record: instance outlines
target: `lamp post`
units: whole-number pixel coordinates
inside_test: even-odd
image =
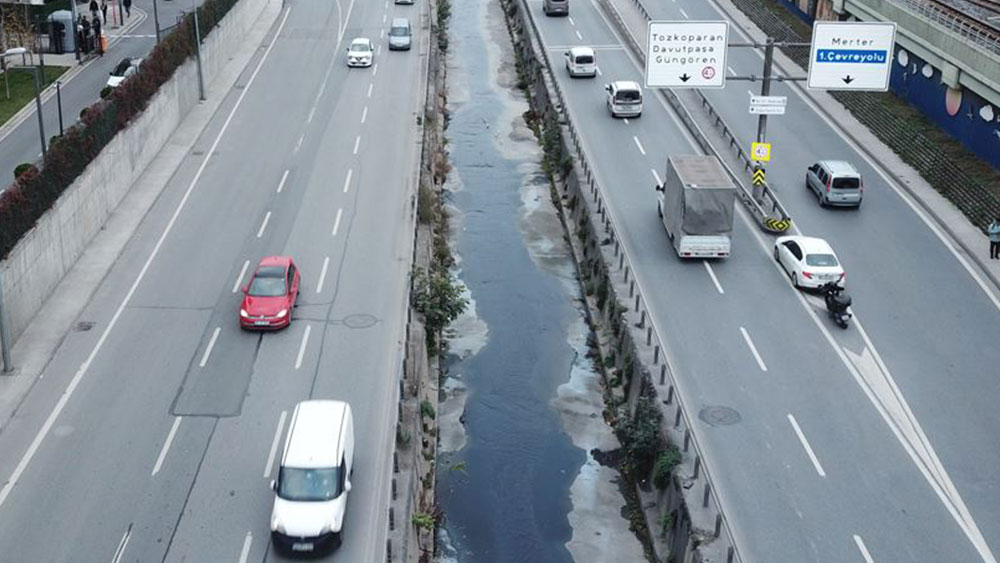
[[[35,98],[41,145],[43,159],[46,154],[46,142],[40,97],[40,93],[41,87],[40,83],[39,70],[37,66],[32,66]],[[23,47],[16,47],[5,50],[0,56],[5,59],[9,56],[22,55],[26,53],[27,49]]]

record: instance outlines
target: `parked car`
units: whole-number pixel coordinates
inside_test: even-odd
[[[274,256],[263,258],[251,277],[250,281],[243,289],[244,296],[240,308],[240,326],[246,329],[278,329],[289,325],[299,292],[300,274],[292,259],[285,256]]]
[[[604,86],[607,93],[607,98],[606,103],[609,111],[613,117],[640,117],[643,108],[642,103],[643,98],[641,87],[637,82],[631,81],[615,81]]]
[[[816,289],[829,282],[834,282],[842,288],[846,283],[846,274],[840,262],[830,245],[824,240],[820,238],[801,236],[784,236],[776,239],[774,246],[774,258],[781,266],[789,277],[796,288],[807,288]]]
[[[106,86],[114,88],[121,84],[124,80],[136,73],[139,69],[143,58],[123,58],[110,73],[110,77],[107,81]]]
[[[411,48],[412,30],[409,20],[406,18],[393,18],[388,34],[389,50],[408,50]]]
[[[806,187],[814,192],[822,206],[844,206],[859,207],[862,203],[864,188],[862,177],[853,165],[844,161],[825,160],[817,162],[807,169],[806,178]]]
[[[372,66],[374,57],[374,51],[371,40],[367,38],[360,37],[353,40],[347,50],[347,65],[350,67],[368,67]]]
[[[593,77],[597,75],[597,64],[595,52],[592,48],[582,46],[580,47],[574,47],[566,51],[564,55],[568,72],[571,77]]]

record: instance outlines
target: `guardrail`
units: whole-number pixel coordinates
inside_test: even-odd
[[[723,538],[728,543],[726,563],[739,563],[743,561],[728,522],[718,498],[714,493],[717,489],[705,456],[695,438],[690,410],[676,391],[676,379],[665,357],[663,341],[653,324],[645,299],[634,274],[635,270],[618,233],[610,208],[606,203],[592,167],[584,151],[579,133],[569,113],[562,91],[552,73],[553,66],[546,50],[540,39],[541,35],[526,0],[516,0],[533,32],[526,35],[534,52],[540,55],[545,64],[542,73],[549,91],[555,93],[558,104],[555,108],[564,122],[584,176],[581,180],[593,201],[602,220],[604,229],[614,243],[614,255],[618,260],[618,271],[623,273],[623,281],[629,288],[629,299],[634,299],[632,310],[641,320],[635,325],[646,332],[646,345],[653,348],[653,366],[660,368],[659,381],[657,391],[666,391],[662,403],[669,409],[673,409],[672,430],[683,436],[681,448],[685,453],[693,453],[693,469],[689,479],[695,483],[701,482],[703,486],[701,507],[706,508],[711,504],[716,514],[714,532],[716,538]],[[609,275],[614,264],[608,264]]]
[[[970,14],[958,10],[944,2],[937,1],[929,2],[925,0],[889,0],[891,2],[902,6],[941,25],[987,50],[1000,55],[1000,31]]]

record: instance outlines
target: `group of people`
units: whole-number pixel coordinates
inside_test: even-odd
[[[90,19],[84,14],[79,14],[77,22],[77,39],[81,52],[88,53],[94,51],[103,57],[102,26],[107,25],[108,5],[106,0],[89,0]],[[130,18],[132,0],[121,0],[125,19]]]

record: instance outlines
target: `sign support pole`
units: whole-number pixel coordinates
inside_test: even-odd
[[[773,38],[768,37],[766,42],[761,90],[761,96],[765,97],[770,95],[770,88],[772,72],[774,44]],[[757,143],[766,143],[767,114],[762,114],[758,116],[757,139]],[[755,182],[753,186],[753,198],[759,201],[763,194],[763,188]],[[755,171],[762,169],[762,165],[758,162],[755,166]]]

